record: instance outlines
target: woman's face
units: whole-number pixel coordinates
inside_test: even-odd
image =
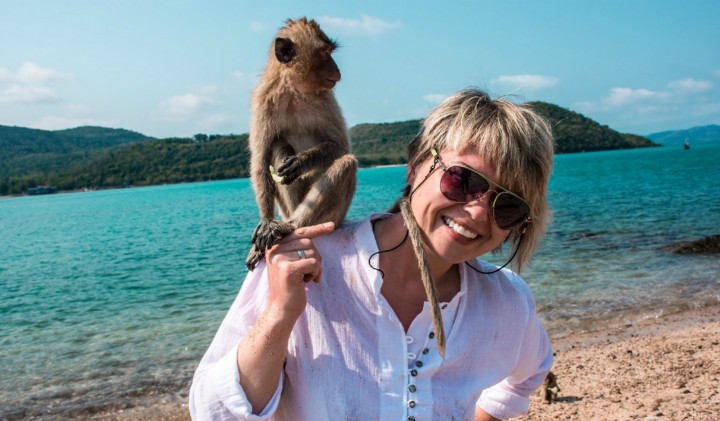
[[[499,228],[492,220],[492,202],[495,193],[490,193],[481,198],[468,203],[459,203],[446,198],[440,190],[440,180],[444,172],[438,164],[424,183],[422,182],[432,165],[432,156],[410,172],[410,182],[415,190],[411,199],[411,206],[413,213],[425,235],[428,247],[428,252],[448,264],[455,264],[473,259],[497,248],[505,239],[510,231]],[[491,180],[498,180],[495,168],[483,160],[479,155],[472,153],[461,153],[445,150],[439,152],[440,161],[447,167],[457,164],[471,168],[484,175]]]

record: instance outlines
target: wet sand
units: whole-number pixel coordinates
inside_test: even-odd
[[[713,420],[720,415],[720,305],[647,320],[620,328],[567,336],[553,340],[557,356],[554,368],[560,390],[557,401],[547,404],[542,401],[539,391],[533,394],[529,414],[513,420]],[[137,407],[106,414],[97,414],[90,419],[107,421],[148,420],[190,420],[185,396],[165,400],[146,407]]]

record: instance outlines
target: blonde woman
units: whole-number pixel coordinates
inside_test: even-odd
[[[191,390],[190,407],[193,419],[346,420],[486,420],[511,418],[527,412],[530,394],[541,385],[553,362],[550,341],[536,314],[534,301],[528,286],[510,267],[519,272],[528,262],[545,231],[550,213],[547,202],[547,186],[553,163],[553,139],[547,123],[529,108],[502,100],[494,100],[481,90],[467,89],[448,98],[428,115],[418,136],[410,143],[405,198],[422,233],[428,265],[437,291],[447,343],[444,356],[439,352],[430,309],[404,219],[400,213],[373,214],[364,220],[335,228],[330,224],[301,228],[267,251],[266,262],[250,273],[196,372]],[[497,267],[478,258],[490,252],[505,252],[509,267]]]

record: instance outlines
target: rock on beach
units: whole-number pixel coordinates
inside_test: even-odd
[[[682,254],[690,254],[694,253],[701,254],[716,254],[720,253],[720,235],[712,235],[696,241],[676,244],[673,249],[673,253]]]

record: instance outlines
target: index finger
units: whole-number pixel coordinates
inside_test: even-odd
[[[303,238],[316,238],[331,233],[335,227],[335,224],[332,222],[327,222],[311,226],[303,227],[297,229],[290,234],[283,238],[281,242],[286,242],[295,240]]]

